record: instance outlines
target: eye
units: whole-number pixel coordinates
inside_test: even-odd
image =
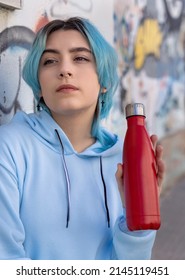
[[[80,62],[86,62],[90,61],[90,59],[86,57],[80,56],[78,56],[74,58],[75,61]]]
[[[49,65],[55,64],[59,61],[57,59],[53,59],[49,58],[50,59],[45,59],[43,63],[44,66]]]

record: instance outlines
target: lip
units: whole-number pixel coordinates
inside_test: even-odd
[[[69,84],[62,84],[64,85],[60,85],[56,90],[56,92],[61,92],[59,91],[64,92],[68,92],[76,90],[78,90],[78,88],[73,85]]]

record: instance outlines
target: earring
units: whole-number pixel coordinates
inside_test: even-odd
[[[100,100],[101,104],[101,108],[102,108],[105,106],[105,102],[104,93],[101,93],[100,97],[101,99],[100,98],[101,102]]]
[[[103,109],[105,102],[102,98],[101,105]]]
[[[106,93],[107,89],[106,87],[102,87],[101,92],[101,107],[103,108],[105,104],[105,102],[103,98],[104,98],[104,93]]]
[[[101,91],[101,93],[104,93],[102,94],[106,93],[107,89],[106,87],[103,87]]]
[[[42,96],[41,96],[37,105],[37,110],[40,111],[42,110],[42,104],[44,104],[44,100]]]

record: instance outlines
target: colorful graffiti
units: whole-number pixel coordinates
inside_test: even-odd
[[[146,19],[143,24],[139,26],[135,42],[135,52],[134,50],[135,58],[135,68],[138,70],[143,67],[144,62],[146,57],[150,55],[154,55],[158,60],[160,56],[160,48],[162,41],[162,34],[159,28],[158,23],[156,20],[150,19]]]
[[[131,101],[136,102],[141,102],[145,104],[148,118],[148,127],[150,131],[156,133],[161,137],[176,130],[184,128],[185,118],[185,0],[178,0],[134,1],[114,0],[114,21],[115,37],[114,39],[119,58],[120,87],[117,99],[121,101],[117,103],[119,107],[115,108],[114,112],[119,109],[121,113],[124,113],[124,108],[125,104]],[[116,121],[113,116],[114,123]]]

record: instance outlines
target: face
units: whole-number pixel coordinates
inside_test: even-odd
[[[81,34],[80,32],[73,30],[63,31],[65,30],[58,30],[49,35],[46,43],[46,47],[41,58],[39,68],[39,80],[41,88],[41,94],[52,115],[55,119],[65,116],[73,115],[81,113],[90,115],[93,119],[98,97],[100,90],[96,68],[95,60],[90,50],[90,46],[86,40]]]

